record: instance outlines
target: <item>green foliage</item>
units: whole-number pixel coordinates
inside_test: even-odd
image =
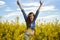
[[[24,33],[26,30],[26,26],[23,22],[22,24],[18,23],[19,18],[17,16],[17,18],[16,22],[11,22],[5,21],[7,22],[1,22],[0,20],[0,40],[24,40]],[[36,28],[34,36],[32,36],[31,35],[30,40],[60,40],[60,24],[58,20],[54,20],[56,21],[52,23],[51,22],[45,23],[43,24],[42,22],[39,26],[38,24],[37,26],[38,22],[36,24]]]

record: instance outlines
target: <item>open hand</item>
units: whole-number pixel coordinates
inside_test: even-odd
[[[42,1],[40,1],[40,6],[42,6]]]

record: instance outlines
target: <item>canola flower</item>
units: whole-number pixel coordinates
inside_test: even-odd
[[[0,40],[24,40],[24,34],[26,30],[26,26],[23,22],[22,24],[19,23],[19,19],[18,16],[16,22],[10,21],[12,22],[5,21],[7,22],[4,22],[0,21]],[[36,27],[35,30],[36,28],[34,36],[32,36],[31,35],[30,40],[60,40],[60,22],[58,20],[54,20],[56,21],[52,23],[50,22],[43,24],[42,22],[39,26],[37,21],[36,23]]]

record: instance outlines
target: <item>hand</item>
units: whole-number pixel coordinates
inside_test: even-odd
[[[20,6],[19,0],[17,0],[17,4]]]
[[[42,1],[40,1],[40,6],[42,6]]]
[[[23,10],[23,7],[22,9],[20,2],[19,4],[19,0],[17,0],[17,3],[20,9]]]

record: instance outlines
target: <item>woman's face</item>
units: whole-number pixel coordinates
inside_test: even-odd
[[[34,14],[30,14],[29,16],[31,21],[33,21],[34,17]]]

